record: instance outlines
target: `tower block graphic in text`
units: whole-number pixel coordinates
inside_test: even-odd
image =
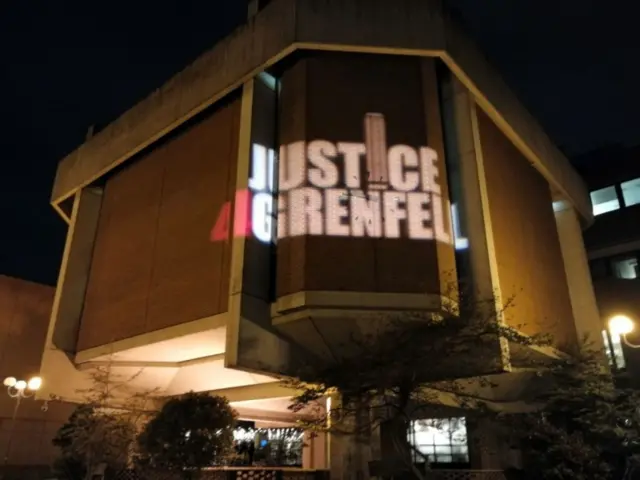
[[[368,190],[386,190],[388,185],[387,145],[386,132],[386,124],[384,115],[377,113],[366,113],[364,120],[364,130],[366,153],[368,176]]]

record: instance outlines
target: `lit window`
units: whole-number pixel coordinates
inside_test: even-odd
[[[625,359],[620,336],[619,334],[614,334],[604,329],[602,332],[605,349],[610,365],[614,370],[624,369],[626,365]]]
[[[615,187],[614,186],[610,186],[592,192],[590,193],[594,216],[620,209],[620,205]]]
[[[419,463],[425,460],[421,456],[425,457],[432,463],[469,463],[469,457],[467,433],[465,417],[459,418],[431,419],[412,421],[409,436],[410,444],[421,454],[414,453],[414,460]]]
[[[622,194],[625,206],[629,206],[633,205],[640,204],[640,178],[636,178],[622,183],[621,186]]]
[[[278,83],[276,78],[272,75],[268,73],[263,71],[258,74],[258,78],[259,78],[264,82],[266,86],[275,91]]]
[[[560,212],[566,209],[567,208],[566,203],[565,201],[553,201],[552,205],[554,213],[555,212]]]
[[[616,259],[612,261],[613,270],[616,278],[623,279],[635,279],[639,277],[638,259],[634,256],[620,259]]]

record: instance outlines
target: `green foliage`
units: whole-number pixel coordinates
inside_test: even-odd
[[[207,467],[222,459],[232,445],[232,430],[235,423],[236,414],[224,397],[214,396],[204,393],[190,393],[168,400],[160,411],[148,422],[138,438],[138,464],[147,468],[177,471]]]
[[[498,417],[508,426],[524,453],[529,477],[544,480],[599,480],[623,478],[625,470],[635,468],[640,457],[640,396],[638,392],[624,388],[617,388],[608,370],[603,367],[602,354],[586,344],[580,351],[571,356],[560,359],[548,369],[540,372],[528,401],[540,407],[529,413]]]
[[[128,460],[128,454],[135,438],[135,430],[132,424],[122,417],[116,414],[101,411],[90,405],[79,405],[71,415],[66,423],[62,426],[53,440],[53,444],[61,450],[61,456],[56,463],[56,467],[66,478],[77,479],[89,477],[93,467],[103,464],[108,468],[117,470],[125,467]]]
[[[53,444],[60,449],[61,456],[55,461],[55,468],[61,477],[73,480],[92,477],[93,470],[103,465],[107,471],[119,471],[127,466],[139,424],[143,423],[148,413],[147,406],[155,390],[142,391],[135,387],[134,382],[142,371],[130,376],[123,376],[113,372],[112,363],[95,367],[87,373],[90,380],[89,387],[76,391],[84,400],[72,413],[66,423],[62,426],[53,440]]]

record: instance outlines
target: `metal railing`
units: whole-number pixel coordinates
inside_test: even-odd
[[[242,467],[219,467],[202,470],[194,478],[201,480],[328,480],[329,476],[328,471],[322,470],[311,470],[296,468]],[[146,472],[124,471],[117,474],[113,480],[180,480],[182,477],[178,473],[158,472]]]
[[[499,470],[446,470],[434,470],[428,471],[426,476],[430,480],[506,480],[506,477],[503,471]]]
[[[242,467],[220,467],[203,470],[194,478],[198,480],[330,480],[329,472],[325,470],[310,470],[298,468]],[[430,470],[426,472],[426,478],[430,480],[506,480],[505,472],[498,470],[446,470]],[[168,472],[138,472],[131,470],[126,470],[112,476],[108,475],[104,479],[113,480],[179,480],[183,478],[180,474]],[[33,477],[37,479],[46,477]]]

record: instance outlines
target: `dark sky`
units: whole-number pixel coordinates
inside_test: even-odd
[[[0,139],[3,169],[0,178],[0,210],[3,236],[0,245],[0,273],[51,284],[55,284],[66,228],[48,204],[56,163],[82,142],[90,124],[104,125],[149,93],[239,24],[245,16],[245,0],[199,0],[106,2],[30,0],[2,2],[0,9],[0,81],[3,111]],[[609,143],[640,144],[640,103],[639,30],[640,3],[627,0],[447,0],[459,11],[484,50],[559,145],[572,155]]]

